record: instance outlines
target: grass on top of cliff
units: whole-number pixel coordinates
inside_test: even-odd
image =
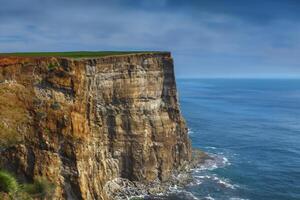
[[[6,53],[0,53],[0,57],[3,56],[12,56],[31,57],[61,57],[78,58],[82,58],[99,57],[117,55],[135,54],[148,53],[163,53],[165,52],[155,51],[76,51],[72,52],[26,52]]]

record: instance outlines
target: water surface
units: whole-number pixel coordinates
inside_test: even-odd
[[[223,200],[230,199],[275,200],[300,200],[300,80],[270,79],[178,79],[177,84],[180,97],[181,108],[188,125],[193,146],[219,156],[221,162],[216,165],[209,166],[205,169],[195,171],[196,182],[185,189],[195,197],[180,197],[176,199],[192,199],[190,198]]]

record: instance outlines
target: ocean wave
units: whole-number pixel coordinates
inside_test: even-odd
[[[203,200],[216,200],[214,198],[209,195],[208,196],[203,198]]]
[[[208,155],[212,158],[210,159],[205,160],[205,162],[196,168],[192,169],[192,171],[196,172],[196,173],[201,171],[208,170],[214,170],[218,168],[220,168],[231,165],[231,164],[227,158],[225,156],[221,155],[214,154],[210,154]]]
[[[195,196],[195,195],[192,188],[202,185],[198,187],[204,187],[204,188],[213,186],[220,190],[226,189],[227,190],[234,190],[239,186],[235,184],[231,183],[230,179],[223,178],[214,173],[214,169],[225,167],[231,164],[228,159],[224,155],[216,154],[209,154],[210,159],[207,159],[205,162],[194,169],[192,169],[193,181],[187,187],[182,187],[177,185],[173,185],[169,187],[168,192],[162,194],[161,199],[167,199],[190,200],[215,200],[215,198],[206,193],[204,196]],[[231,199],[234,200],[239,200],[237,199]]]
[[[240,187],[239,185],[232,183],[229,179],[219,176],[221,175],[216,174],[214,170],[218,168],[222,168],[231,165],[229,159],[222,154],[218,153],[219,154],[209,154],[209,156],[213,159],[208,159],[205,163],[197,168],[193,169],[193,175],[194,179],[193,182],[188,185],[189,189],[190,190],[194,190],[191,188],[196,187],[198,187],[199,184],[200,186],[199,187],[206,188],[205,190],[213,187],[216,189],[215,190],[219,191],[223,190],[228,192],[230,191],[234,192],[233,191]],[[203,195],[200,199],[207,200],[214,200],[215,196],[209,196],[211,195],[206,193],[204,197]],[[236,199],[227,197],[228,200],[243,200],[245,199],[240,199],[236,198]]]
[[[196,175],[194,176],[195,180],[188,186],[194,186],[202,184],[206,182],[207,181],[214,182],[221,187],[232,189],[235,189],[239,187],[237,184],[232,184],[228,179],[220,178],[216,175],[215,174],[213,175]]]
[[[192,169],[193,181],[187,187],[180,186],[175,184],[170,186],[167,191],[167,192],[155,195],[154,197],[158,199],[162,199],[167,200],[167,199],[190,200],[215,200],[211,195],[205,196],[195,196],[194,192],[189,190],[193,187],[203,184],[204,187],[207,187],[207,183],[209,185],[213,184],[220,189],[224,189],[224,188],[232,190],[239,186],[233,184],[228,180],[223,178],[219,178],[216,174],[214,174],[212,170],[230,165],[231,164],[227,158],[223,155],[215,154],[209,154],[210,158],[196,168]],[[148,199],[146,194],[143,199]],[[151,196],[148,198],[151,199]]]
[[[169,187],[169,191],[174,192],[180,191],[179,190],[179,189],[177,185],[173,185]]]
[[[188,130],[188,134],[191,135],[194,133],[189,127]]]
[[[235,184],[232,184],[228,181],[230,180],[224,179],[222,179],[216,176],[214,176],[213,179],[215,181],[220,185],[223,187],[229,188],[232,189],[236,189],[238,186],[239,188],[239,186]]]
[[[174,195],[174,197],[178,197],[182,199],[195,200],[199,200],[199,198],[198,198],[191,193],[192,192],[185,191],[182,191],[168,195],[171,197]]]
[[[213,149],[214,150],[218,148],[212,146],[208,146],[204,148],[207,149]]]
[[[183,189],[183,188],[176,186],[178,185],[173,185],[175,186],[170,187],[168,192],[166,192],[168,193],[163,195],[166,195],[168,198],[173,199],[175,197],[177,198],[175,199],[190,200],[199,200],[196,196],[192,195],[194,194],[188,191]]]

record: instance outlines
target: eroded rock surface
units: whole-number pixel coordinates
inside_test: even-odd
[[[16,102],[17,109],[10,111],[6,109],[7,115],[0,115],[0,134],[7,134],[6,129],[10,129],[14,134],[18,136],[16,140],[11,139],[5,146],[0,147],[0,167],[4,168],[16,173],[19,179],[25,181],[31,181],[37,176],[44,176],[56,184],[55,199],[109,199],[105,190],[106,182],[120,178],[143,183],[156,181],[165,182],[170,178],[172,171],[185,165],[191,158],[191,148],[187,133],[187,129],[179,108],[173,68],[173,61],[169,53],[146,53],[86,59],[77,59],[50,57],[0,57],[0,108],[4,110],[12,105],[8,102]]]

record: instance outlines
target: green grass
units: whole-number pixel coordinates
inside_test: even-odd
[[[80,58],[99,57],[115,55],[135,54],[142,53],[163,53],[165,52],[155,51],[76,51],[72,52],[26,52],[6,53],[0,53],[0,57],[3,56],[12,56],[31,57],[63,57],[76,58]]]
[[[12,175],[8,172],[1,170],[0,173],[0,190],[1,192],[10,193],[15,193],[18,189],[18,183],[14,176]]]
[[[8,199],[15,200],[13,199],[23,200],[31,200],[36,199],[45,200],[52,199],[53,194],[56,186],[43,177],[39,177],[35,178],[34,182],[30,184],[19,184],[16,178],[10,173],[6,171],[0,169],[0,199]],[[4,197],[8,197],[9,198],[4,198]],[[6,193],[6,196],[2,196],[5,195]]]
[[[49,63],[48,65],[48,69],[51,70],[52,70],[58,66],[52,63]]]

